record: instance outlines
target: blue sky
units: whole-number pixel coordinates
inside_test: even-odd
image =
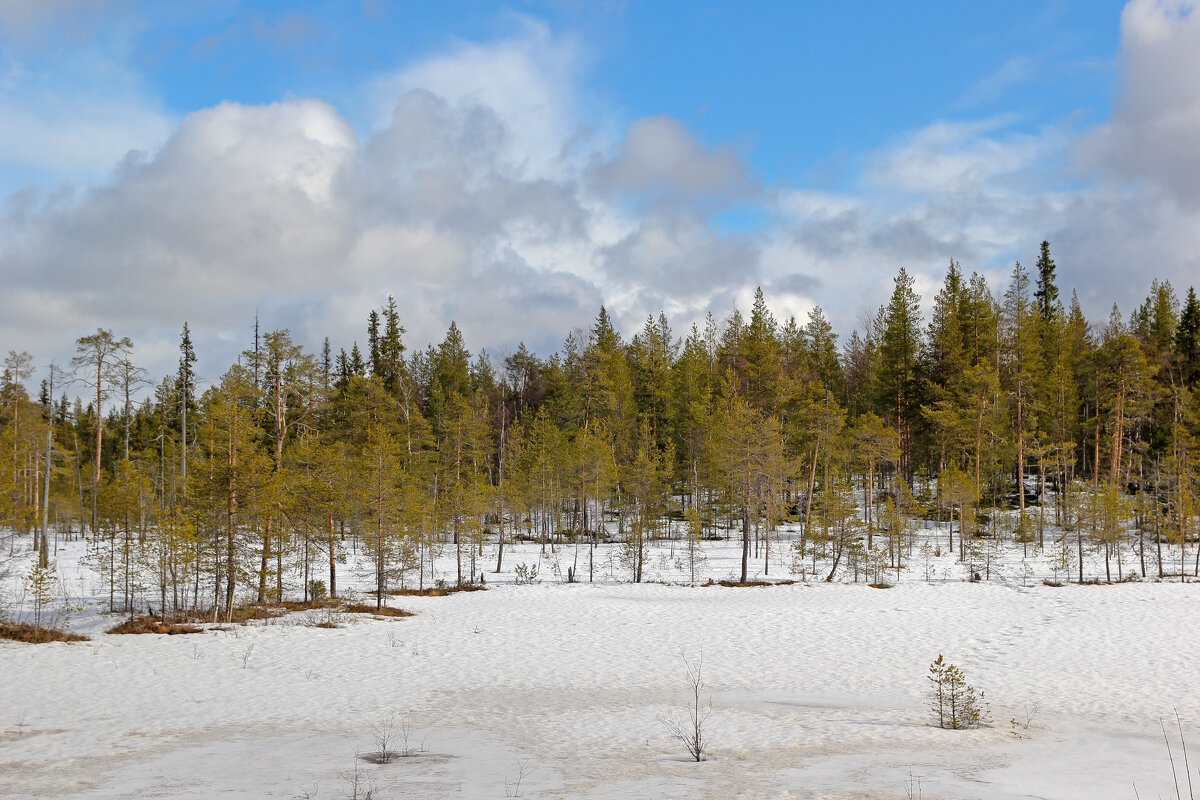
[[[780,318],[822,306],[845,335],[886,298],[892,276],[905,265],[928,297],[953,257],[1000,288],[1015,259],[1032,263],[1041,238],[1051,239],[1066,293],[1076,287],[1089,315],[1139,303],[1153,274],[1185,288],[1196,268],[1197,163],[1190,144],[1200,132],[1200,29],[1191,0],[967,3],[623,2],[411,3],[135,2],[131,0],[0,0],[0,271],[10,291],[0,305],[0,347],[69,355],[73,338],[103,325],[134,337],[148,365],[168,364],[179,327],[187,318],[217,370],[237,352],[256,310],[268,327],[289,327],[310,347],[324,337],[349,348],[369,309],[395,293],[415,346],[437,339],[454,318],[475,348],[512,349],[521,338],[546,354],[605,303],[629,335],[661,307],[681,333],[708,311],[722,317],[762,285]]]
[[[934,120],[1000,114],[1014,130],[1033,130],[1068,120],[1079,126],[1104,120],[1113,98],[1121,2],[839,3],[762,2],[749,4],[640,2],[410,3],[379,1],[372,3],[185,2],[166,4],[69,4],[61,13],[9,24],[3,56],[8,69],[32,69],[70,79],[58,65],[74,51],[92,48],[130,72],[146,98],[173,119],[226,100],[256,105],[295,96],[320,97],[334,103],[362,131],[370,126],[361,92],[375,77],[451,49],[463,42],[491,42],[515,35],[532,20],[581,49],[577,90],[596,115],[626,120],[666,114],[685,122],[702,140],[734,145],[770,184],[825,185],[851,179],[852,157]],[[5,163],[5,183],[27,174],[19,164]]]

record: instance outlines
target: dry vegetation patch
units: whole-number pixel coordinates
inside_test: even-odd
[[[90,641],[89,637],[55,629],[41,627],[26,623],[0,623],[0,638],[29,643],[66,642]]]
[[[412,612],[397,608],[385,606],[378,608],[369,604],[352,604],[344,607],[340,610],[350,613],[356,613],[369,614],[384,617],[402,617],[413,616]]]
[[[400,589],[390,590],[388,594],[394,596],[434,596],[439,597],[460,592],[465,592],[484,591],[487,587],[480,585],[475,585],[471,585],[436,587],[431,587],[423,589]]]
[[[166,622],[155,617],[147,615],[143,615],[125,620],[106,631],[111,634],[165,634],[170,635],[203,633],[204,629],[191,624],[176,622]]]

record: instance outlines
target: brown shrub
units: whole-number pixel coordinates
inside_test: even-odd
[[[285,601],[278,604],[279,607],[287,611],[291,612],[333,607],[337,605],[337,600],[322,599],[324,600],[294,601]]]
[[[106,632],[112,634],[165,634],[169,635],[203,633],[204,629],[189,624],[172,622],[164,622],[157,618],[149,615],[144,615],[125,620]]]
[[[29,643],[44,643],[58,641],[65,642],[90,641],[89,637],[55,629],[40,627],[25,623],[0,623],[0,638],[9,639]]]
[[[287,613],[286,609],[272,605],[258,605],[235,606],[231,617],[224,615],[219,615],[227,621],[238,622],[242,623],[254,620],[272,619],[282,616]]]
[[[413,615],[412,613],[399,608],[385,606],[378,608],[372,605],[366,604],[353,604],[345,606],[342,610],[349,613],[362,613],[388,617],[404,617]]]
[[[422,589],[402,589],[390,590],[388,594],[394,596],[434,596],[439,597],[460,592],[465,592],[484,591],[487,587],[482,585],[472,584],[467,585],[438,587],[433,587]]]
[[[719,585],[725,587],[764,587],[788,585],[792,585],[797,582],[793,580],[771,581],[757,580],[742,582],[727,580],[720,580],[714,585]],[[710,586],[715,584],[711,581],[701,585]]]

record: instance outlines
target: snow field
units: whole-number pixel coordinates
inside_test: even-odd
[[[497,584],[485,592],[391,600],[417,616],[383,621],[350,614],[337,630],[309,627],[314,612],[189,636],[114,636],[100,633],[116,621],[90,607],[71,628],[93,636],[92,643],[32,646],[0,641],[0,797],[344,797],[355,765],[383,798],[504,798],[527,760],[523,797],[903,798],[911,772],[923,798],[1134,798],[1175,796],[1159,720],[1180,713],[1185,733],[1200,743],[1200,698],[1193,671],[1200,644],[1200,585],[1161,583],[1053,587],[1006,583],[924,582],[913,564],[896,587],[884,590],[838,583],[746,588],[611,583],[563,585],[544,566],[540,585]],[[991,703],[992,726],[969,732],[933,728],[926,706],[927,666],[942,652]],[[688,701],[682,657],[700,654],[713,712],[707,724],[711,760],[690,764],[656,717]],[[375,749],[370,732],[393,716],[407,719],[426,751],[384,766],[354,759]],[[710,543],[708,573],[721,578],[737,558],[735,544]],[[536,561],[537,546],[522,545],[506,556],[507,568]],[[59,557],[64,573],[75,569],[70,548]],[[1026,706],[1038,708],[1028,728],[1009,724],[1026,719]]]

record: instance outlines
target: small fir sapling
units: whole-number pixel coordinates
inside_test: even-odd
[[[957,666],[949,664],[940,653],[938,657],[930,666],[928,677],[930,684],[930,709],[941,728],[958,730],[978,727],[987,722],[990,716],[984,693],[967,684],[961,671]]]

